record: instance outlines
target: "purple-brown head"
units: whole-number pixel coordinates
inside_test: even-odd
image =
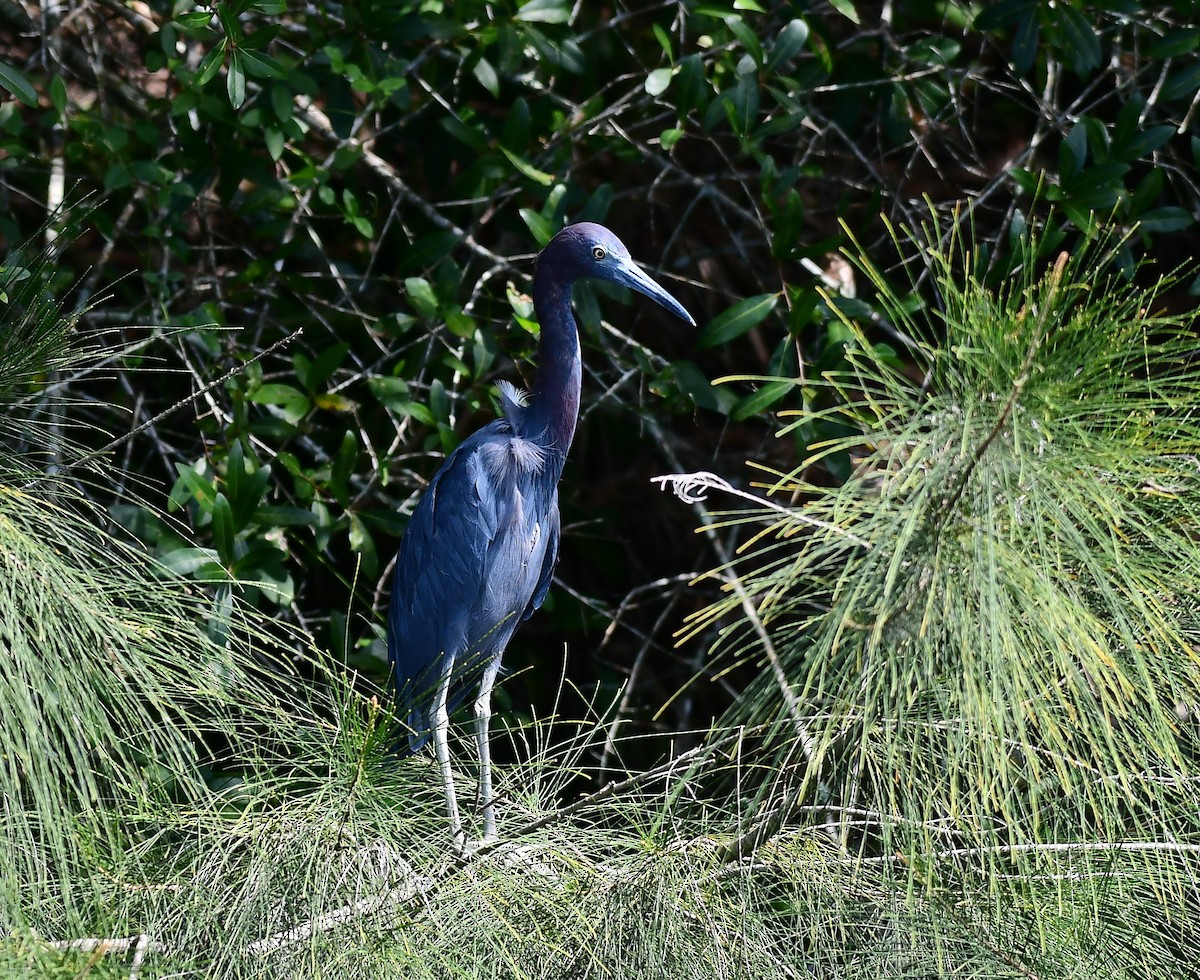
[[[646,295],[694,327],[696,323],[686,309],[637,265],[622,242],[604,226],[587,221],[567,226],[559,232],[544,249],[539,258],[538,274],[553,276],[566,284],[579,278],[590,278],[618,283]]]

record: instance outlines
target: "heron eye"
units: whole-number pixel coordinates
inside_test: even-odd
[[[600,261],[606,258],[607,254],[607,250],[601,245],[594,245],[592,251],[593,257],[596,261]]]

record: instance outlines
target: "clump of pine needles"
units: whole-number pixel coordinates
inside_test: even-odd
[[[773,474],[767,490],[805,503],[737,518],[768,525],[733,572],[762,624],[759,632],[733,629],[723,654],[763,662],[759,680],[726,721],[774,727],[761,752],[760,807],[746,842],[796,822],[822,822],[848,855],[908,868],[912,888],[944,898],[947,915],[994,920],[997,947],[1032,968],[1061,954],[1073,965],[1093,958],[1117,975],[1158,962],[1195,922],[1194,882],[1200,869],[1200,816],[1197,811],[1200,639],[1200,344],[1189,324],[1159,312],[1158,288],[1138,289],[1113,269],[1116,241],[1099,236],[1073,252],[1044,257],[1036,235],[1023,239],[1010,275],[996,287],[956,232],[941,249],[938,228],[917,237],[937,291],[935,305],[896,290],[873,264],[858,260],[893,326],[912,340],[917,369],[901,364],[848,317],[847,370],[824,378],[830,408],[799,413],[792,425],[837,422],[847,434],[824,440],[792,472]],[[856,461],[849,479],[831,489],[806,476],[835,454]],[[689,624],[694,631],[746,604],[733,595]]]

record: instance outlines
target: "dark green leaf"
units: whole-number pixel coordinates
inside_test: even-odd
[[[257,387],[247,395],[248,400],[254,403],[276,406],[280,417],[294,425],[307,415],[311,409],[311,402],[304,393],[289,385],[274,383],[268,383]]]
[[[1128,219],[1135,219],[1150,208],[1157,201],[1163,186],[1163,171],[1157,167],[1149,171],[1130,197],[1127,215]]]
[[[236,0],[232,2],[223,2],[216,4],[216,11],[218,18],[225,33],[236,41],[240,40],[243,33],[238,20],[240,14],[246,8]]]
[[[1059,170],[1064,181],[1079,173],[1085,164],[1087,156],[1087,131],[1085,126],[1077,122],[1061,145],[1059,155]]]
[[[216,552],[212,549],[195,548],[189,547],[175,549],[160,556],[159,560],[161,565],[173,573],[185,577],[193,574],[204,566],[215,563],[217,559]]]
[[[1195,50],[1200,44],[1200,32],[1193,26],[1175,28],[1168,30],[1160,37],[1156,38],[1152,36],[1144,44],[1143,54],[1148,58],[1157,60],[1177,57]]]
[[[796,386],[796,382],[788,380],[781,380],[766,383],[755,392],[741,399],[733,408],[730,414],[732,419],[739,421],[752,417],[765,410],[790,392]]]
[[[245,75],[242,62],[243,54],[235,49],[231,54],[228,67],[227,82],[227,92],[230,104],[235,110],[241,108],[246,98],[246,88]]]
[[[475,63],[472,70],[475,78],[493,97],[499,97],[500,85],[499,77],[495,69],[487,59],[479,58]]]
[[[365,574],[372,575],[375,567],[375,557],[376,553],[373,538],[365,524],[357,514],[350,514],[349,541],[352,550],[363,556],[363,570]]]
[[[942,65],[951,63],[961,54],[961,44],[949,38],[929,37],[924,37],[916,40],[912,45],[908,47],[905,53],[909,59],[923,65]]]
[[[432,321],[437,318],[439,305],[437,297],[431,284],[426,279],[418,277],[412,277],[404,279],[404,291],[410,303],[423,320]]]
[[[349,483],[359,452],[356,434],[349,430],[344,433],[342,442],[331,463],[330,488],[338,502],[344,507],[348,507],[350,503]]]
[[[734,132],[743,136],[748,135],[753,126],[758,113],[759,103],[759,88],[757,79],[753,74],[743,76],[729,93],[726,104],[726,112]]]
[[[49,93],[52,105],[61,117],[65,114],[68,102],[68,96],[65,83],[62,76],[56,74],[51,80],[49,88]]]
[[[197,87],[203,87],[216,75],[222,66],[227,45],[227,39],[223,36],[205,56],[198,67],[194,82]]]
[[[232,564],[231,571],[234,577],[243,582],[254,577],[255,572],[268,571],[273,570],[281,573],[286,555],[277,547],[271,544],[263,543],[250,548]]]
[[[206,512],[211,508],[217,492],[209,475],[198,473],[194,467],[183,463],[175,463],[176,471],[180,477],[172,491],[172,501],[181,503],[189,497],[196,500],[200,505],[201,509]]]
[[[518,149],[526,148],[529,138],[532,116],[528,102],[523,98],[517,98],[512,104],[506,115],[501,133],[500,142],[507,147]]]
[[[1035,173],[1025,168],[1015,167],[1010,169],[1009,174],[1017,185],[1027,193],[1032,194],[1039,193],[1045,178],[1044,172]]]
[[[1129,164],[1112,161],[1107,163],[1092,164],[1070,182],[1063,182],[1061,189],[1065,197],[1069,197],[1076,205],[1104,209],[1111,207],[1123,190],[1123,178],[1129,170]]]
[[[1132,161],[1141,159],[1147,156],[1164,145],[1176,134],[1177,130],[1174,125],[1154,125],[1141,130],[1131,141],[1128,147],[1128,160]]]
[[[270,89],[270,98],[272,109],[278,121],[282,123],[292,119],[293,111],[293,92],[285,85],[272,85]]]
[[[280,33],[282,29],[281,25],[275,24],[254,31],[242,39],[237,46],[244,51],[248,49],[260,51],[268,46]]]
[[[699,407],[711,410],[720,410],[720,404],[716,391],[704,373],[691,361],[678,361],[671,364],[671,370],[677,387]]]
[[[670,38],[660,24],[655,23],[651,25],[652,31],[661,48],[662,48],[668,61],[674,61],[673,46]]]
[[[297,400],[307,401],[303,392],[291,386],[279,383],[267,383],[257,387],[248,396],[250,400],[257,403],[278,405]]]
[[[738,40],[747,53],[751,55],[757,65],[761,66],[764,60],[762,46],[755,32],[739,17],[733,16],[725,19],[725,23]]]
[[[270,528],[275,527],[308,526],[317,524],[317,517],[310,511],[301,508],[286,506],[265,505],[258,508],[253,515],[254,521],[261,526]]]
[[[707,104],[708,92],[702,60],[698,54],[691,54],[680,62],[674,85],[674,96],[678,106],[679,117],[684,119],[691,110],[703,111]]]
[[[283,133],[277,127],[271,126],[263,130],[264,144],[272,160],[277,161],[282,157],[285,145],[285,141]]]
[[[741,301],[715,317],[698,335],[696,343],[699,348],[707,348],[728,342],[744,334],[761,322],[772,312],[779,298],[779,293],[769,293],[750,297]]]
[[[223,493],[217,492],[212,509],[212,525],[214,546],[221,563],[226,566],[232,565],[235,558],[235,531],[232,513],[228,500]]]
[[[258,507],[269,482],[271,472],[269,466],[247,469],[247,461],[244,456],[240,441],[235,441],[231,447],[226,463],[226,495],[232,512],[235,531],[240,531],[246,527]],[[254,461],[249,461],[252,468]]]
[[[1101,62],[1101,49],[1099,39],[1092,23],[1082,11],[1067,3],[1056,4],[1056,14],[1061,25],[1066,43],[1064,52],[1076,73],[1082,76],[1094,70]]]
[[[227,498],[236,502],[242,493],[245,470],[245,460],[241,442],[235,439],[230,447],[226,460],[226,469],[225,478]]]
[[[773,74],[777,72],[795,58],[803,48],[808,38],[809,32],[808,25],[802,19],[793,19],[783,27],[777,36],[766,62],[765,69],[768,74]]]
[[[595,221],[601,222],[607,217],[612,200],[613,194],[612,184],[603,183],[595,189],[584,206],[580,211],[578,220]]]
[[[443,318],[447,328],[453,335],[462,338],[469,338],[474,336],[476,329],[476,322],[473,317],[465,313],[457,306],[444,310]]]
[[[1147,211],[1139,217],[1139,227],[1146,231],[1169,232],[1178,231],[1191,227],[1196,221],[1186,209],[1174,206],[1166,206]]]
[[[548,221],[538,213],[528,208],[521,208],[518,213],[532,234],[540,247],[544,247],[554,235],[555,230]]]
[[[1164,100],[1171,101],[1182,98],[1191,98],[1200,87],[1200,60],[1192,60],[1192,64],[1185,64],[1171,71],[1161,89],[1161,96]]]
[[[402,378],[383,375],[375,375],[368,378],[368,388],[372,395],[382,404],[390,408],[394,408],[398,405],[407,403],[411,401],[411,396],[407,382]]]
[[[1038,0],[998,0],[983,8],[973,22],[977,30],[988,31],[1012,24],[1022,17],[1036,10]]]
[[[1013,64],[1019,74],[1027,74],[1032,68],[1038,51],[1040,30],[1038,18],[1035,11],[1031,10],[1024,13],[1018,20],[1012,46]]]
[[[287,74],[281,64],[273,58],[260,52],[239,48],[240,60],[247,75],[258,78],[282,78]]]
[[[324,387],[330,378],[341,365],[349,349],[349,345],[345,343],[337,343],[324,349],[313,361],[303,382],[308,390],[312,392]]]
[[[489,151],[489,142],[486,132],[468,124],[453,116],[445,116],[440,121],[440,125],[455,138],[459,140],[476,153],[481,155]]]
[[[448,422],[450,411],[450,402],[444,385],[441,380],[436,378],[430,383],[429,394],[429,406],[433,416],[440,425]]]

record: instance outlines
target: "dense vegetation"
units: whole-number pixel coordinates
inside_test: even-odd
[[[0,632],[3,732],[5,969],[59,975],[256,975],[273,974],[435,976],[1142,976],[1192,959],[1200,833],[1194,784],[1200,683],[1196,490],[1198,345],[1191,332],[1200,190],[1200,29],[1191,3],[755,3],[381,2],[68,2],[0,5],[0,398]],[[466,864],[449,856],[432,768],[391,762],[382,625],[391,556],[407,515],[444,454],[492,414],[496,379],[528,383],[537,332],[528,291],[534,253],[567,220],[605,221],[697,317],[696,334],[653,307],[598,288],[577,290],[585,360],[584,416],[563,486],[563,554],[547,607],[516,634],[499,700],[512,731],[501,747],[504,849]],[[106,954],[71,939],[133,936]],[[654,488],[653,476],[706,473],[672,481],[682,500]]]

